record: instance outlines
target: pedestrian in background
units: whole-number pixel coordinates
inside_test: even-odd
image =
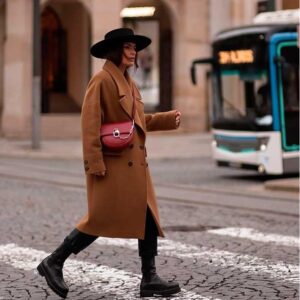
[[[77,254],[96,240],[98,236],[116,238],[137,238],[139,255],[141,259],[142,280],[140,286],[140,297],[159,295],[168,296],[179,292],[180,288],[177,282],[168,282],[160,278],[156,273],[155,260],[157,253],[157,236],[164,236],[160,223],[158,209],[147,161],[145,144],[147,131],[176,129],[179,125],[181,113],[176,110],[152,114],[144,114],[144,104],[136,85],[127,72],[128,67],[137,66],[137,52],[147,47],[152,42],[148,37],[137,35],[129,28],[121,28],[110,31],[105,35],[105,39],[92,46],[91,53],[94,57],[106,59],[103,69],[91,78],[88,86],[82,108],[81,119],[84,165],[86,176],[88,212],[79,222],[76,227],[56,250],[42,261],[37,268],[40,275],[45,277],[50,288],[64,299],[69,291],[63,277],[63,266],[65,261],[72,253]],[[133,140],[125,149],[116,152],[106,148],[100,140],[100,134],[101,126],[111,123],[128,121],[134,115],[134,123]]]

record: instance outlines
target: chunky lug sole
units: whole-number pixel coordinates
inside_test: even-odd
[[[37,269],[39,273],[43,278],[44,276],[48,285],[53,291],[54,292],[58,295],[63,298],[66,298],[68,293],[68,292],[65,293],[56,288],[54,284],[51,281],[47,275],[48,275],[46,270],[45,269],[43,265],[43,263],[40,263],[37,268]]]
[[[175,288],[163,290],[164,291],[150,290],[144,290],[140,291],[140,297],[152,297],[156,295],[161,296],[169,296],[173,294],[175,294],[181,291],[180,287],[175,287]]]

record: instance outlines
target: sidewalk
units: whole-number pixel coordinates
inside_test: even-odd
[[[210,150],[211,136],[209,133],[185,134],[180,133],[160,134],[155,133],[147,135],[147,149],[152,159],[175,159],[199,157],[205,157],[210,156]],[[41,141],[41,149],[37,150],[31,149],[31,141],[27,140],[17,140],[4,138],[0,138],[0,157],[27,158],[50,159],[82,159],[82,147],[80,139],[58,140],[45,140]],[[293,192],[299,192],[299,178],[287,178],[285,179],[279,179],[269,180],[265,182],[265,189]]]
[[[206,156],[210,155],[210,144],[211,138],[210,134],[182,134],[178,133],[164,134],[151,133],[147,135],[147,149],[148,153],[151,153],[151,158],[155,159],[174,158],[186,158]],[[31,149],[31,141],[27,140],[19,140],[3,138],[0,138],[0,156],[5,157],[21,157],[49,159],[82,159],[82,149],[81,140],[79,139],[41,140],[41,149],[35,150]]]
[[[293,192],[299,193],[299,178],[285,178],[287,179],[283,179],[269,180],[264,183],[266,189],[277,191],[276,190],[284,191]]]

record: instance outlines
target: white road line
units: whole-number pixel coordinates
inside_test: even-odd
[[[84,286],[96,293],[103,294],[114,295],[115,299],[122,299],[126,300],[139,299],[139,285],[141,276],[133,273],[120,270],[102,265],[99,266],[95,264],[73,259],[69,259],[65,262],[64,272],[66,279],[76,285]],[[49,254],[45,252],[31,248],[20,247],[15,244],[0,245],[0,261],[10,265],[15,268],[30,271],[35,270],[40,261]],[[176,296],[172,297],[173,300],[185,299],[214,300],[221,300],[214,298],[208,298],[192,292],[181,290],[183,291]],[[146,298],[150,300],[155,298]]]
[[[272,261],[254,256],[204,247],[200,247],[166,239],[160,239],[158,245],[159,245],[158,252],[164,255],[173,257],[197,259],[203,264],[210,264],[213,266],[223,266],[227,268],[237,269],[254,274],[266,274],[272,278],[274,278],[298,284],[299,282],[299,270],[298,266],[285,263],[282,260],[275,263]],[[95,241],[100,245],[107,246],[124,247],[137,250],[137,240],[116,239],[104,238],[100,237]]]
[[[300,241],[298,237],[281,235],[275,234],[266,234],[255,229],[251,228],[250,228],[249,228],[227,227],[229,228],[225,228],[209,230],[207,232],[219,235],[229,236],[234,237],[247,239],[260,242],[269,243],[274,243],[279,245],[295,247],[299,247],[299,241]]]

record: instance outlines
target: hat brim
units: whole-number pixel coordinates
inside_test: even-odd
[[[145,36],[139,35],[130,35],[128,36],[118,37],[100,41],[93,45],[90,50],[91,55],[97,58],[104,58],[107,54],[113,47],[116,43],[123,42],[132,42],[136,44],[136,50],[137,52],[142,50],[151,44],[151,39]]]

